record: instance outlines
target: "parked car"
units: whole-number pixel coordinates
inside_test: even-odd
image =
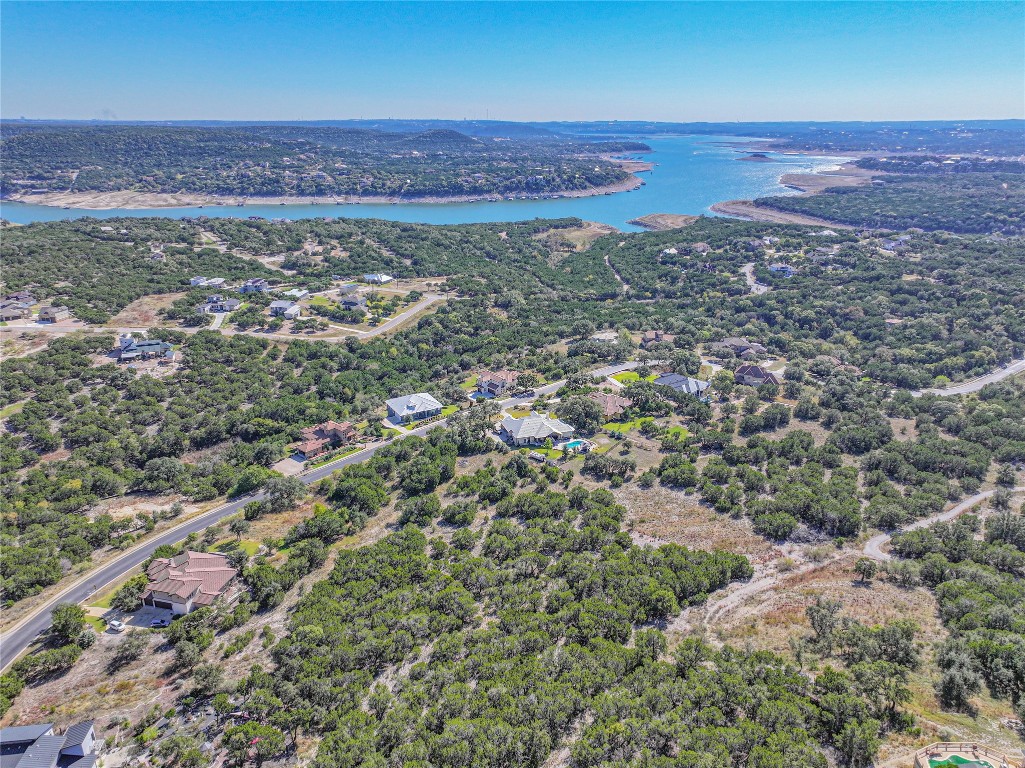
[[[155,628],[164,628],[168,627],[170,623],[167,619],[163,618],[153,618],[150,623],[150,627]]]
[[[119,633],[125,630],[125,625],[122,621],[118,620],[111,620],[107,625],[108,629],[116,633]]]

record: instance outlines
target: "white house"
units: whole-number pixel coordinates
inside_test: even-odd
[[[409,395],[390,399],[386,401],[389,417],[401,423],[413,422],[440,415],[443,407],[439,401],[428,393],[417,393]]]
[[[394,281],[395,278],[389,275],[382,273],[376,273],[372,274],[363,274],[363,281],[372,284],[382,285]]]
[[[516,418],[509,416],[504,417],[500,425],[501,430],[507,441],[516,446],[541,445],[549,438],[556,442],[572,436],[575,428],[559,419],[540,414],[533,414],[520,418]]]
[[[273,301],[269,306],[271,316],[279,316],[288,319],[295,319],[301,316],[301,309],[299,305],[294,302],[282,300],[280,301]]]

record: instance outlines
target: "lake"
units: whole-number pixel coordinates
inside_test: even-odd
[[[375,218],[397,221],[446,224],[511,221],[575,216],[587,220],[610,224],[628,232],[640,229],[626,222],[649,213],[713,214],[708,208],[716,202],[795,192],[778,183],[784,173],[807,173],[832,169],[851,158],[765,153],[776,162],[750,162],[737,160],[746,154],[722,142],[752,141],[745,137],[701,136],[640,137],[655,150],[642,158],[657,164],[652,171],[638,174],[647,184],[634,191],[580,198],[461,203],[417,203],[338,205],[259,205],[145,209],[68,209],[12,202],[0,202],[0,216],[16,223],[72,219],[87,216],[99,218],[160,216],[176,218],[202,216],[216,217],[313,218],[320,217]]]

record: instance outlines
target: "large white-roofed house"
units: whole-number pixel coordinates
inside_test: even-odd
[[[501,423],[501,430],[506,440],[516,446],[542,445],[547,439],[557,442],[573,435],[574,431],[573,427],[560,419],[541,414],[533,414],[520,418],[506,416]]]
[[[439,401],[428,393],[417,393],[390,399],[386,401],[389,417],[400,423],[406,423],[418,421],[440,415],[443,407]]]

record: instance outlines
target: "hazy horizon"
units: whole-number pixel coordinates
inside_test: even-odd
[[[9,1],[3,4],[0,113],[4,119],[299,121],[362,119],[490,119],[500,121],[801,122],[1019,119],[1025,117],[1025,6],[1022,2],[674,3],[81,3]]]

